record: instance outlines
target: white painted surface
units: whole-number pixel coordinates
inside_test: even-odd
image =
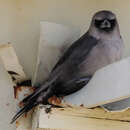
[[[54,66],[57,62],[58,60],[64,52],[68,46],[76,40],[77,40],[80,35],[80,31],[78,29],[69,27],[59,24],[47,22],[41,22],[40,40],[39,47],[37,62],[36,70],[34,75],[33,82],[34,86],[40,84],[38,83],[42,83],[48,76],[48,75],[51,71]]]
[[[68,104],[79,105],[84,104],[84,106],[88,107],[88,108],[97,106],[108,103],[116,101],[130,97],[130,58],[128,58],[116,63],[115,63],[103,68],[95,73],[95,74],[92,79],[84,88],[77,92],[69,96],[67,96],[64,98],[65,102],[70,103]]]
[[[0,62],[0,130],[13,130],[17,129],[15,127],[15,123],[11,125],[10,122],[12,118],[15,113],[16,106],[14,100],[14,93],[13,84],[9,76],[5,70],[3,66],[1,60]]]

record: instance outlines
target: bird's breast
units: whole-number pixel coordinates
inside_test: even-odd
[[[99,69],[109,64],[113,64],[112,63],[117,61],[121,59],[123,50],[123,45],[122,40],[108,40],[104,41],[100,40],[98,44],[92,49],[90,53],[86,58],[83,63],[82,62],[80,66],[81,72],[84,76],[85,75],[93,74]]]

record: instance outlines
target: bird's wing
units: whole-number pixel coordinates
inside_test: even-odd
[[[79,72],[84,71],[80,69],[85,69],[80,67],[80,65],[85,61],[87,61],[90,52],[94,50],[92,49],[99,43],[97,39],[91,36],[86,33],[85,35],[84,35],[69,48],[61,58],[55,66],[53,70],[51,75],[54,77],[58,74],[61,73],[59,76],[58,80],[56,84],[57,86],[55,87],[56,93],[56,95],[67,95],[75,92],[79,90],[91,79],[92,75],[85,75],[85,77],[81,77],[84,76]]]
[[[97,39],[91,36],[87,33],[85,33],[82,37],[71,45],[59,60],[55,66],[54,67],[52,71],[53,72],[55,70],[61,65],[67,61],[70,61],[72,63],[71,61],[74,61],[76,63],[77,61],[77,64],[82,62],[83,59],[84,61],[84,59],[89,53],[93,47],[97,45],[98,41]]]
[[[89,53],[93,48],[95,46],[98,44],[98,40],[95,38],[91,36],[87,33],[86,33],[78,40],[71,45],[65,53],[60,59],[55,66],[52,72],[51,72],[49,77],[47,83],[43,84],[30,98],[30,100],[46,89],[49,86],[63,77],[64,83],[66,83],[70,81],[71,79],[71,81],[76,79],[80,79],[81,77],[74,76],[77,75],[78,75],[78,71],[80,71],[78,67],[87,57]]]
[[[59,86],[57,88],[56,86],[56,91],[55,95],[59,97],[66,96],[78,91],[79,90],[83,88],[90,80],[92,77],[93,76],[82,76],[84,77],[73,78],[70,80],[64,83],[60,86],[60,84],[56,84]]]
[[[89,53],[90,51],[91,53],[92,48],[98,44],[98,40],[95,38],[91,36],[87,33],[85,34],[78,40],[68,48],[68,49],[65,53],[60,59],[55,66],[52,72],[49,77],[48,81],[43,85],[43,88],[42,86],[35,91],[34,94],[31,95],[29,99],[30,100],[35,97],[40,93],[46,89],[47,89],[47,87],[51,85],[51,84],[55,82],[55,80],[60,79],[57,77],[65,77],[64,75],[66,72],[68,76],[69,74],[67,73],[70,73],[74,75],[76,73],[78,73],[78,71],[75,71],[78,69],[78,65],[81,63],[82,63]],[[72,78],[69,80],[65,80],[65,84],[68,84],[71,80],[71,83],[75,81],[76,79],[80,80],[80,78],[82,79],[82,77],[79,77],[71,76]],[[66,69],[65,70],[65,71],[62,70]],[[63,71],[63,73],[60,72]],[[91,75],[87,76],[90,77],[90,76]],[[87,77],[86,80],[88,80]]]

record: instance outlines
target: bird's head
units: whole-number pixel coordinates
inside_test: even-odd
[[[116,30],[119,31],[119,29],[117,21],[115,14],[110,11],[104,10],[102,11],[100,11],[94,14],[94,16],[93,16],[90,28],[90,29],[93,33],[94,31],[96,32],[103,33],[107,34],[105,33],[111,33]]]

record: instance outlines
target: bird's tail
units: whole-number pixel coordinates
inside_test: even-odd
[[[18,111],[16,115],[12,118],[11,123],[11,125],[14,121],[15,123],[15,119],[16,120],[22,115],[26,112],[28,112],[34,107],[39,104],[36,103],[38,102],[30,102],[23,107],[23,108]]]
[[[41,103],[46,103],[48,98],[54,95],[53,94],[53,93],[50,86],[52,86],[53,81],[54,82],[56,78],[53,79],[48,81],[43,85],[36,89],[32,94],[28,96],[24,99],[23,99],[22,103],[23,101],[24,107],[21,109],[20,109],[12,119],[11,124],[15,121],[22,115],[27,112],[28,112],[34,107]]]

